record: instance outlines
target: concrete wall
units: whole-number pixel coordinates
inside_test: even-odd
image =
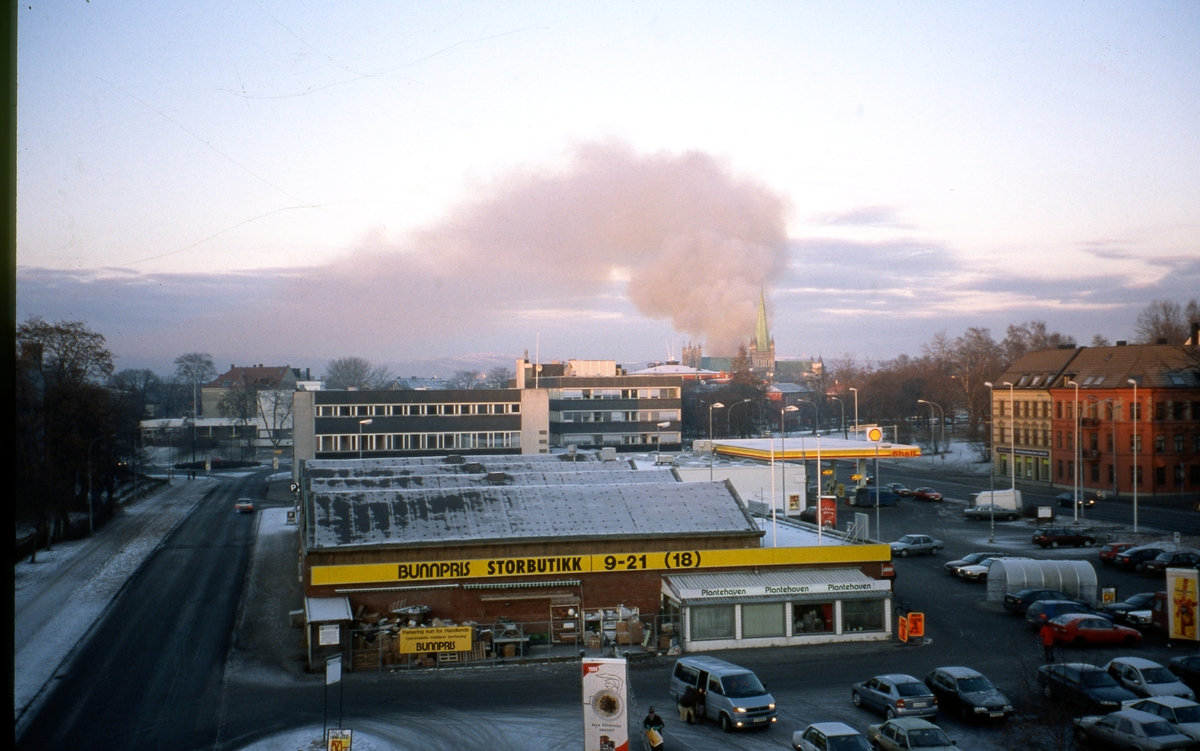
[[[521,396],[521,454],[549,453],[549,406],[548,391],[544,389],[525,389],[520,392]]]

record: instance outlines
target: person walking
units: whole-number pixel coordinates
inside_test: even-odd
[[[1046,663],[1050,663],[1054,661],[1053,649],[1055,641],[1054,632],[1049,623],[1044,623],[1039,631],[1040,636],[1044,652],[1044,659]]]

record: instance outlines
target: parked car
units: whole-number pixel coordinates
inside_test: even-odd
[[[1155,543],[1131,548],[1115,556],[1114,563],[1122,568],[1140,570],[1142,564],[1164,552],[1177,550],[1178,546],[1167,543]]]
[[[1163,751],[1192,748],[1193,742],[1190,737],[1179,732],[1159,716],[1132,709],[1124,709],[1105,716],[1085,716],[1074,721],[1076,739],[1083,745],[1095,744],[1124,751]]]
[[[1044,548],[1048,547],[1057,548],[1062,545],[1085,546],[1090,547],[1096,543],[1096,538],[1080,529],[1056,527],[1038,530],[1032,537],[1032,542]]]
[[[1117,711],[1125,700],[1137,700],[1137,696],[1119,685],[1107,672],[1096,666],[1085,663],[1052,663],[1038,668],[1038,683],[1046,699],[1057,699],[1082,708],[1089,713],[1097,714]]]
[[[1158,696],[1127,703],[1126,708],[1144,711],[1158,716],[1165,720],[1178,731],[1190,737],[1195,741],[1200,742],[1200,704],[1177,696]]]
[[[1058,506],[1066,508],[1071,508],[1075,502],[1073,493],[1065,492],[1054,497]],[[1081,494],[1078,504],[1080,508],[1090,508],[1094,506],[1098,497],[1097,493],[1093,492],[1088,494]]]
[[[918,500],[931,501],[942,501],[943,497],[941,493],[930,487],[919,487],[913,491],[913,497]]]
[[[1055,640],[1059,643],[1080,647],[1087,646],[1120,645],[1127,647],[1133,647],[1141,643],[1142,637],[1141,633],[1132,628],[1117,625],[1099,616],[1087,614],[1067,614],[1049,621]]]
[[[792,740],[793,748],[799,751],[872,751],[871,745],[863,735],[846,724],[840,722],[813,723],[801,730],[795,731]]]
[[[1004,507],[994,504],[985,504],[963,509],[963,515],[964,519],[969,520],[990,520],[994,518],[998,520],[1014,521],[1019,518],[1019,512],[1013,509]]]
[[[1013,712],[1013,703],[983,675],[972,669],[964,667],[942,667],[931,671],[925,678],[925,683],[938,699],[940,709],[956,709],[963,720],[974,718],[1004,719]]]
[[[718,723],[725,732],[746,728],[768,728],[777,721],[776,702],[752,671],[709,655],[689,655],[677,659],[670,681],[670,694],[676,701],[691,687],[704,691],[703,716]]]
[[[944,543],[927,535],[912,534],[904,536],[897,541],[890,543],[892,554],[904,557],[917,554],[926,553],[936,555],[940,549],[944,547]]]
[[[236,513],[254,513],[254,504],[252,500],[248,498],[240,498],[235,502],[234,509]]]
[[[1168,663],[1168,669],[1179,677],[1181,681],[1196,691],[1200,691],[1200,655],[1189,655],[1171,658]]]
[[[1015,593],[1006,594],[1003,603],[1004,609],[1017,614],[1024,615],[1032,602],[1043,600],[1074,600],[1070,596],[1058,590],[1046,589],[1031,589],[1023,589]]]
[[[1178,677],[1165,667],[1153,661],[1138,657],[1119,657],[1112,660],[1105,666],[1105,670],[1116,679],[1120,685],[1142,697],[1178,696],[1194,701],[1196,696],[1192,689],[1181,682]]]
[[[1098,552],[1098,558],[1101,563],[1105,565],[1114,565],[1117,556],[1137,546],[1136,543],[1128,542],[1111,542],[1103,545]]]
[[[1108,613],[1099,612],[1088,605],[1072,600],[1061,601],[1057,600],[1041,600],[1031,604],[1026,612],[1025,618],[1035,630],[1040,629],[1043,624],[1060,616],[1072,613],[1095,615],[1111,622],[1115,619]]]
[[[1027,558],[1011,557],[1006,556],[995,558],[988,558],[975,565],[961,567],[959,571],[959,576],[964,579],[969,581],[986,582],[990,569],[997,561],[1032,560]]]
[[[1155,592],[1143,592],[1128,597],[1125,601],[1109,604],[1103,608],[1104,612],[1113,616],[1116,622],[1121,623],[1128,622],[1129,612],[1144,610],[1149,608],[1155,596]]]
[[[910,497],[913,495],[913,491],[908,488],[902,483],[895,482],[884,485],[885,488],[890,489],[898,496],[903,497]]]
[[[872,725],[867,727],[867,738],[875,747],[884,751],[912,751],[918,749],[922,751],[958,751],[956,746],[946,735],[942,729],[928,721],[918,718],[897,718],[878,725]]]
[[[976,552],[967,555],[960,559],[951,561],[944,564],[944,570],[952,574],[957,575],[958,570],[964,566],[976,565],[987,558],[995,558],[1004,557],[1006,554],[1002,552]]]
[[[1163,576],[1167,568],[1195,568],[1200,562],[1200,554],[1196,550],[1165,551],[1154,558],[1144,561],[1141,570],[1144,575],[1153,576]]]
[[[935,717],[938,711],[938,700],[925,684],[913,677],[905,674],[887,674],[874,677],[867,681],[852,686],[852,701],[855,706],[882,713],[889,719],[904,716]]]

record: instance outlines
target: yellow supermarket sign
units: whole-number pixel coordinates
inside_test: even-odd
[[[312,585],[385,584],[524,576],[558,577],[589,573],[611,573],[652,570],[670,571],[721,568],[823,564],[855,564],[891,561],[891,551],[888,545],[840,545],[788,548],[759,548],[667,551],[638,553],[617,552],[581,555],[535,556],[531,557],[313,566],[310,573]]]
[[[472,627],[457,627],[410,628],[401,630],[399,636],[399,652],[403,654],[417,654],[437,652],[455,652],[470,651],[472,647]]]

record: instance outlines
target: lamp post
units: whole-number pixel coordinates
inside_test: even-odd
[[[989,441],[993,455],[993,463],[989,474],[990,522],[990,530],[989,543],[994,543],[995,519],[995,510],[994,487],[995,468],[994,464],[995,442],[994,387],[991,382],[985,382],[984,385],[989,388],[989,410],[991,414],[991,418],[989,421]],[[1015,505],[1015,493],[1014,495],[1014,507]]]
[[[670,426],[670,422],[667,421],[656,423],[656,465],[661,461],[661,429]]]
[[[781,494],[786,502],[786,434],[785,417],[788,412],[799,412],[799,408],[794,405],[789,405],[781,409],[781,463]],[[772,523],[773,547],[777,547],[776,501],[773,487],[772,512]],[[773,444],[772,438],[772,460],[774,459]],[[772,478],[774,478],[774,471],[772,467]]]
[[[854,387],[850,387],[849,390],[854,393],[854,420],[856,435],[858,434],[859,430],[858,400],[858,389]]]
[[[105,434],[91,440],[88,445],[88,490],[87,488],[88,500],[89,534],[90,536],[94,530],[93,519],[93,498],[92,475],[92,463],[91,454],[92,448],[96,442],[113,437],[113,434]]]
[[[358,421],[359,430],[358,452],[360,461],[363,457],[363,426],[372,424],[373,420],[370,418]]]
[[[1073,517],[1076,522],[1078,521],[1078,511],[1080,503],[1081,453],[1080,418],[1079,383],[1073,380],[1067,380],[1066,385],[1073,386],[1075,391],[1074,406],[1074,450],[1073,493],[1073,504],[1074,508]]]
[[[919,398],[918,403],[923,403],[930,407],[931,417],[931,444],[933,442],[934,454],[937,455],[937,444],[935,440],[935,435],[932,422],[934,418],[933,408],[936,407],[939,413],[942,417],[941,424],[941,431],[944,445],[944,412],[938,404]]]
[[[715,457],[713,442],[712,411],[715,408],[724,408],[724,404],[717,402],[709,405],[709,431],[710,453],[710,482],[713,481],[713,464]]]
[[[829,398],[838,401],[841,412],[841,421],[843,436],[844,439],[848,439],[847,426],[846,427],[844,404],[842,400],[838,397],[830,396]]]
[[[1133,498],[1133,521],[1134,533],[1138,533],[1138,487],[1140,483],[1140,468],[1138,464],[1138,455],[1140,440],[1140,435],[1138,431],[1138,421],[1140,417],[1140,405],[1137,394],[1138,383],[1135,379],[1131,378],[1126,381],[1133,386],[1133,401],[1131,410],[1134,423],[1134,427],[1132,439],[1133,463],[1133,471],[1131,479]],[[1114,443],[1116,438],[1114,433]]]
[[[731,425],[730,421],[733,410],[739,405],[752,402],[752,399],[746,398],[730,406],[726,412],[727,420],[727,434],[731,434]]]

